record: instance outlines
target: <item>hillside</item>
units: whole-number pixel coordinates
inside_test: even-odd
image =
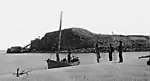
[[[81,48],[83,52],[88,51],[86,52],[92,51],[92,47],[93,48],[96,41],[99,41],[100,44],[102,49],[101,51],[107,51],[108,49],[109,44],[112,43],[114,47],[117,47],[118,45],[118,41],[123,41],[123,45],[127,48],[123,50],[126,51],[143,51],[150,50],[150,45],[149,36],[137,35],[115,35],[97,34],[93,33],[85,29],[81,28],[70,28],[62,30],[61,48],[61,50],[71,49],[81,51]],[[33,51],[33,49],[37,51],[55,51],[57,47],[58,35],[58,31],[53,31],[55,32],[49,32],[45,34],[45,36],[40,39],[36,39],[31,42],[31,48]]]

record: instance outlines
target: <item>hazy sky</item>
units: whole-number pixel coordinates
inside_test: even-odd
[[[64,28],[73,27],[79,27],[87,29],[95,33],[100,33],[111,34],[112,31],[117,34],[133,34],[150,35],[149,29],[150,25],[150,0],[0,0],[0,49],[5,49],[5,50],[9,47],[18,45],[23,46],[27,44],[32,40],[39,36],[42,37],[48,32],[55,31],[53,30],[58,30],[59,24],[60,11],[62,10],[64,11],[63,16],[63,30]]]

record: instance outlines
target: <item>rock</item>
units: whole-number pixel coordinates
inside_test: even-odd
[[[150,50],[150,47],[149,36],[137,35],[114,35],[100,34],[96,34],[89,31],[85,29],[81,28],[70,28],[62,30],[61,48],[61,50],[73,49],[74,50],[81,49],[78,51],[84,51],[89,52],[94,51],[90,49],[89,51],[89,48],[94,48],[94,45],[96,41],[99,41],[100,46],[102,47],[101,50],[102,52],[108,51],[108,47],[111,42],[115,48],[116,47],[118,46],[118,41],[123,41],[123,44],[125,48],[124,51],[139,51]],[[44,51],[53,51],[53,52],[57,50],[58,36],[59,32],[57,31],[53,31],[55,32],[49,32],[45,34],[45,36],[40,39],[36,39],[31,42],[31,49]]]

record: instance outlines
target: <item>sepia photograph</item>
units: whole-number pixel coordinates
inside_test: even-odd
[[[150,0],[0,0],[0,81],[150,81],[150,33],[149,29],[150,25]]]

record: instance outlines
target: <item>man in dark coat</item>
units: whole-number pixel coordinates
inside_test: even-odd
[[[110,44],[109,51],[109,61],[112,61],[112,54],[114,51],[114,47],[113,49],[112,44]]]
[[[119,41],[118,52],[119,50],[119,62],[123,62],[123,58],[122,53],[123,50],[122,41]]]

